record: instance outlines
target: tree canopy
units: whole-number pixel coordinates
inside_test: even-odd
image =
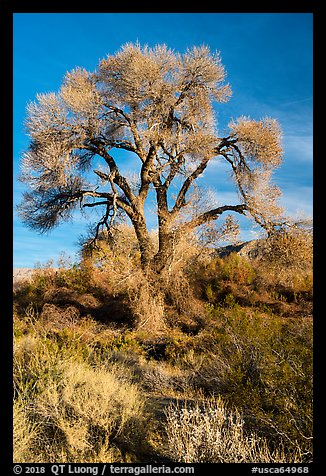
[[[154,263],[158,270],[163,266],[171,249],[171,243],[183,234],[218,218],[224,213],[233,212],[251,217],[261,226],[268,231],[282,221],[283,210],[276,204],[281,192],[272,180],[273,171],[282,162],[281,131],[276,119],[266,118],[257,121],[245,116],[230,122],[228,132],[222,138],[218,133],[214,104],[229,101],[231,91],[219,53],[213,52],[206,46],[194,47],[181,54],[159,45],[152,48],[135,44],[126,44],[117,53],[102,60],[93,73],[79,67],[67,73],[58,93],[38,94],[36,100],[27,106],[26,128],[31,139],[29,149],[23,154],[21,178],[28,186],[19,209],[23,221],[35,230],[42,232],[50,230],[63,220],[69,218],[75,208],[91,209],[95,207],[104,211],[94,228],[94,240],[98,237],[102,227],[109,231],[119,214],[129,218],[137,235],[143,266]],[[229,165],[231,178],[238,193],[239,203],[235,205],[228,204],[202,209],[184,219],[193,186],[215,157]],[[153,250],[145,215],[144,206],[150,189],[155,190],[158,222],[159,250]],[[133,156],[139,164],[137,180],[124,175],[116,157],[117,149]],[[103,166],[94,169],[94,157],[102,160]],[[173,197],[169,190],[176,184],[177,188]]]

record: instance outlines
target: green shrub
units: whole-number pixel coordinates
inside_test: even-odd
[[[209,394],[223,395],[233,407],[238,409],[246,414],[246,424],[259,435],[266,437],[273,446],[283,441],[290,447],[294,447],[309,459],[312,452],[311,442],[312,436],[312,324],[310,319],[300,319],[284,320],[275,317],[271,318],[258,312],[249,312],[239,307],[235,307],[229,310],[220,308],[211,312],[218,330],[215,340],[211,342],[211,353],[194,375],[194,384]]]
[[[225,258],[218,260],[218,278],[219,278],[233,282],[237,284],[248,285],[252,284],[255,276],[255,271],[251,264],[250,264],[248,260],[240,256],[236,253],[232,253]]]
[[[230,300],[230,296],[226,298],[227,295],[234,293],[234,300],[236,303],[238,295],[243,300],[244,289],[253,288],[256,276],[256,272],[254,268],[248,260],[240,256],[236,253],[232,253],[224,258],[215,257],[215,258],[206,259],[205,263],[199,263],[198,268],[196,272],[192,271],[192,285],[200,290],[201,298],[206,300],[211,303],[221,303],[226,300]]]

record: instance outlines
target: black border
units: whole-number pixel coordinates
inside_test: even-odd
[[[0,463],[4,470],[1,474],[12,474],[12,369],[13,365],[12,330],[12,319],[13,221],[12,211],[13,207],[13,172],[12,168],[13,142],[13,14],[18,13],[170,13],[313,13],[314,64],[313,68],[314,76],[313,84],[314,98],[314,160],[313,164],[314,236],[314,304],[315,312],[314,337],[314,430],[315,437],[314,450],[314,462],[304,466],[309,466],[309,474],[321,474],[319,469],[323,461],[323,446],[321,440],[323,427],[321,422],[322,404],[321,400],[323,377],[320,372],[319,366],[322,358],[318,350],[322,343],[324,336],[319,328],[322,316],[321,307],[321,295],[323,291],[322,274],[322,224],[320,219],[320,193],[323,177],[321,168],[323,158],[320,154],[319,129],[318,115],[321,111],[320,99],[321,83],[323,76],[318,70],[320,55],[322,51],[321,40],[322,23],[321,8],[321,0],[263,0],[256,2],[249,0],[214,2],[209,2],[207,8],[197,9],[195,5],[178,6],[172,3],[172,7],[165,2],[158,11],[153,10],[153,5],[146,7],[134,2],[128,6],[124,1],[115,6],[110,3],[105,9],[106,2],[90,2],[88,8],[86,3],[66,1],[46,2],[1,0],[0,5],[0,40],[2,59],[1,64],[3,82],[1,103],[3,114],[3,120],[1,129],[3,150],[1,200],[1,232],[2,238],[0,247],[2,282],[2,293],[6,298],[2,305],[2,318],[0,335],[3,340],[0,346],[1,355],[0,360],[2,381],[1,398],[1,434],[2,438]],[[252,466],[265,467],[278,467],[283,465],[277,464],[252,465],[248,464],[209,464],[195,465],[195,474],[205,470],[215,469],[219,475],[230,474],[251,474]],[[51,465],[33,465],[47,467],[46,475]],[[291,464],[282,466],[299,466]]]
[[[202,3],[185,2],[184,5],[173,2],[164,2],[153,9],[154,3],[149,4],[136,2],[121,2],[107,5],[106,2],[94,1],[87,3],[76,2],[67,0],[62,2],[58,1],[38,2],[34,0],[27,1],[21,0],[2,0],[2,6],[4,3],[11,12],[22,13],[88,13],[196,13],[298,13],[315,13],[319,8],[322,0],[267,0],[263,1],[243,0],[218,1],[212,2],[208,1],[206,6]]]

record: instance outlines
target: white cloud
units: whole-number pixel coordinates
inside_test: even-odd
[[[306,186],[301,186],[294,189],[289,189],[284,192],[281,200],[280,201],[281,205],[284,206],[286,212],[292,216],[303,215],[311,217],[313,212],[313,188]]]
[[[217,206],[228,205],[235,205],[240,203],[239,197],[237,192],[235,191],[220,191],[212,189],[209,189],[213,197],[217,204]]]
[[[221,157],[215,157],[210,161],[208,166],[206,170],[208,171],[212,168],[214,169],[229,170],[230,168],[230,164],[227,163],[225,159],[221,159]]]
[[[312,162],[313,158],[313,136],[310,135],[306,136],[293,135],[289,135],[284,138],[284,144],[285,160],[294,160],[300,162]]]

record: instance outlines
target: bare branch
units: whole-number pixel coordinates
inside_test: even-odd
[[[186,200],[186,195],[190,188],[194,180],[200,175],[201,175],[206,168],[211,158],[207,157],[208,158],[203,159],[199,165],[198,166],[185,181],[182,186],[176,199],[175,204],[172,210],[172,215],[174,215],[179,212],[182,207],[186,204],[185,198]]]
[[[98,143],[99,142],[94,142],[98,155],[102,156],[105,160],[109,167],[110,171],[114,176],[114,183],[117,184],[124,193],[130,202],[131,206],[136,207],[136,198],[130,186],[125,177],[123,177],[120,173],[116,163],[112,156],[108,153],[103,145]],[[98,175],[98,170],[97,173]]]
[[[106,205],[110,203],[111,202],[107,200],[105,201],[96,202],[90,203],[86,203],[82,205],[83,208],[87,207],[88,208],[92,208],[97,206]]]
[[[122,116],[126,121],[132,133],[134,139],[135,145],[135,147],[132,147],[133,151],[137,152],[137,153],[143,162],[144,161],[145,151],[144,151],[142,142],[139,134],[137,130],[136,124],[127,113],[125,113],[122,109],[112,105],[106,104],[104,105],[109,109]]]

